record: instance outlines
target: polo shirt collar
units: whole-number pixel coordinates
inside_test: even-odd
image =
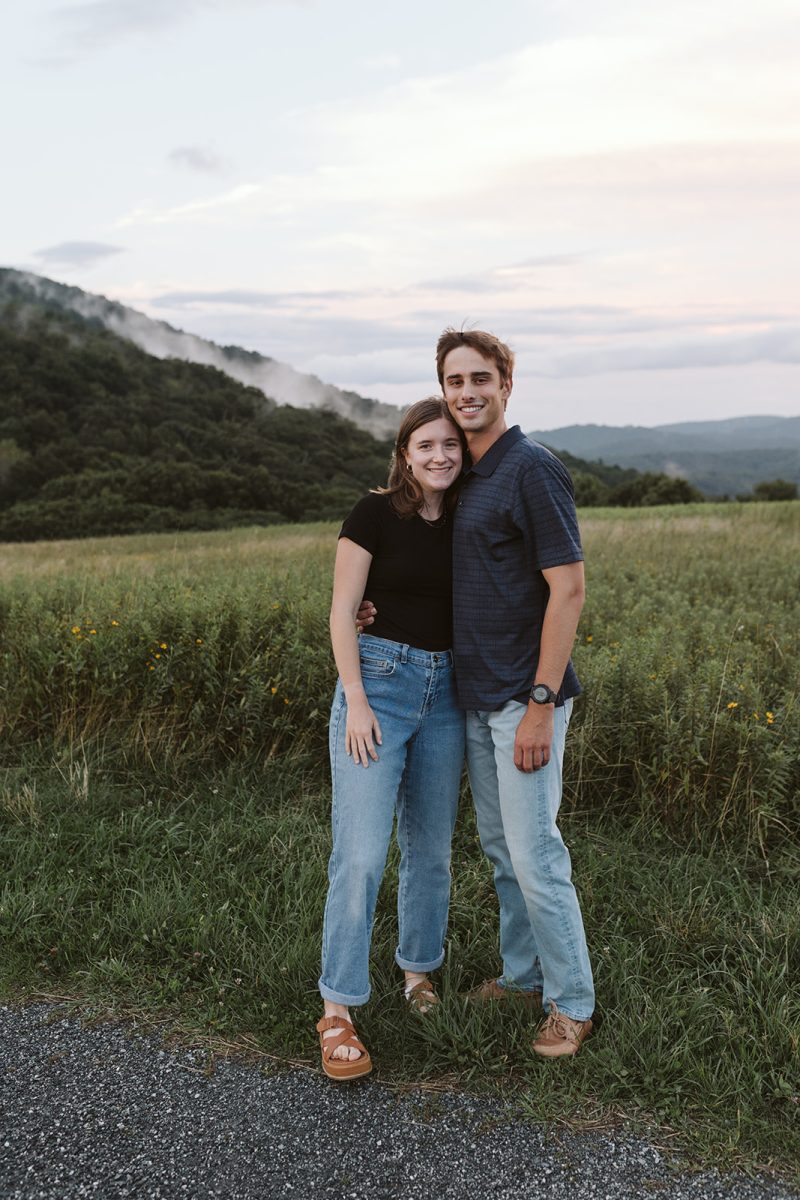
[[[472,465],[468,474],[477,474],[483,476],[491,476],[500,463],[507,452],[518,442],[526,436],[517,424],[504,432],[501,436],[480,459],[477,463]]]

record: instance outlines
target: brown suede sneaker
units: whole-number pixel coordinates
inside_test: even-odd
[[[592,1020],[577,1021],[559,1012],[554,1002],[550,1012],[540,1028],[533,1046],[533,1051],[542,1056],[551,1058],[574,1055],[592,1030]]]
[[[507,988],[499,983],[496,979],[492,978],[485,981],[476,987],[467,992],[465,998],[471,1002],[482,1003],[509,1001],[520,1001],[530,1008],[542,1007],[542,993],[538,991],[529,991]]]

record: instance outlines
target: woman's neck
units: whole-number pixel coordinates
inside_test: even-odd
[[[429,521],[438,519],[442,514],[444,510],[444,494],[440,492],[428,492],[423,489],[423,496],[422,503],[419,513],[424,519]]]

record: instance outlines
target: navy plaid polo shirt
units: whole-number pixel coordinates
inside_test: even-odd
[[[583,560],[571,479],[564,465],[548,449],[528,439],[516,425],[504,433],[465,475],[456,510],[453,549],[453,578],[454,654],[459,703],[464,709],[496,710],[512,699],[527,703],[536,674],[542,625],[550,591],[541,570]],[[579,681],[570,661],[558,694],[558,705],[581,692]]]

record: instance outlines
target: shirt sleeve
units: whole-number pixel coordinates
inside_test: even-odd
[[[584,557],[580,537],[571,478],[567,470],[557,457],[547,452],[538,461],[527,466],[515,491],[514,518],[530,548],[535,569],[542,570],[581,561]]]
[[[384,506],[381,502],[384,497],[371,493],[359,500],[345,520],[339,534],[339,538],[345,537],[357,544],[375,557],[380,541]]]

